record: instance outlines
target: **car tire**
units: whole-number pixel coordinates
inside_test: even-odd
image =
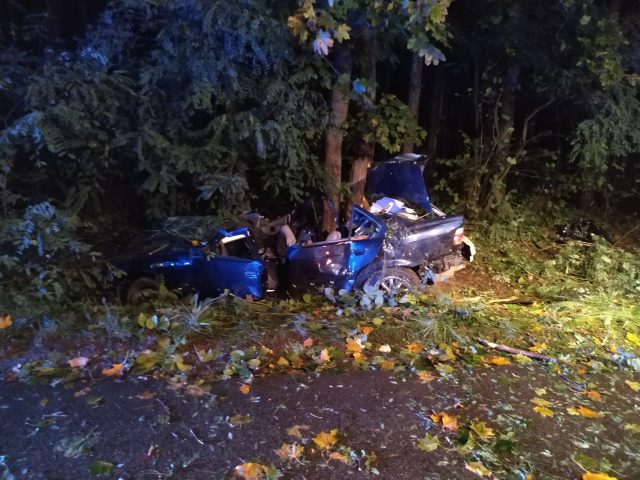
[[[142,299],[142,295],[146,292],[156,292],[159,290],[160,284],[155,280],[149,277],[142,277],[137,279],[131,283],[126,292],[126,302],[129,304],[138,304]]]
[[[366,278],[362,284],[362,289],[379,288],[388,293],[392,291],[398,293],[402,293],[414,289],[420,285],[420,280],[417,274],[410,269],[399,267],[384,267],[375,271],[371,275]]]

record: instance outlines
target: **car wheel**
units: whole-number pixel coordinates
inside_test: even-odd
[[[362,287],[363,289],[376,288],[380,289],[388,293],[392,292],[397,293],[404,293],[415,288],[420,284],[420,280],[417,274],[413,271],[407,268],[395,267],[387,267],[373,272],[364,282]]]
[[[141,277],[132,282],[126,293],[126,300],[128,304],[138,304],[142,302],[144,298],[158,292],[160,285],[158,282],[151,278],[147,277]]]

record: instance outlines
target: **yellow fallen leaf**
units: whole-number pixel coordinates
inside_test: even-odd
[[[333,428],[330,432],[322,432],[317,435],[313,440],[316,445],[323,450],[327,450],[332,448],[337,442],[337,438],[338,430]]]
[[[640,336],[630,332],[629,331],[626,335],[626,339],[637,347],[640,347]]]
[[[71,359],[67,362],[70,367],[73,368],[84,368],[86,365],[89,359],[85,357],[76,357]]]
[[[492,428],[486,426],[485,422],[471,422],[470,429],[477,434],[478,437],[483,440],[487,440],[496,436]]]
[[[358,342],[351,338],[347,338],[346,343],[346,347],[347,351],[352,352],[360,352],[362,351],[362,347]]]
[[[418,439],[417,446],[420,450],[427,452],[431,452],[436,450],[440,445],[438,437],[430,435],[427,433],[424,438]]]
[[[380,363],[380,365],[381,369],[385,371],[392,371],[395,367],[395,362],[391,360],[385,360]]]
[[[307,425],[294,425],[286,430],[287,435],[292,436],[299,439],[302,439],[302,435],[301,431],[305,431],[310,429]]]
[[[630,431],[633,433],[640,433],[640,424],[625,423],[624,428],[624,430],[629,431]]]
[[[552,403],[544,399],[537,397],[534,398],[530,400],[530,402],[536,405],[543,407],[549,407],[551,404]]]
[[[504,365],[511,365],[512,363],[510,360],[504,357],[496,356],[493,356],[489,357],[482,357],[482,359],[485,363],[490,364],[501,366]]]
[[[361,328],[361,330],[363,334],[368,336],[373,330],[373,327],[369,326],[365,326]]]
[[[247,384],[243,384],[239,389],[242,394],[248,395],[250,392],[250,386]]]
[[[452,347],[444,343],[440,343],[439,347],[444,353],[438,356],[438,360],[445,362],[452,361],[456,359],[456,357],[453,351]]]
[[[247,415],[238,414],[231,416],[228,421],[228,424],[232,426],[232,427],[245,425],[251,423],[252,419],[250,415]]]
[[[378,351],[383,353],[387,353],[391,352],[391,347],[387,344],[386,344],[379,347]]]
[[[262,480],[265,476],[266,467],[264,465],[256,463],[244,463],[246,464],[239,465],[235,467],[236,476],[237,475],[247,480]]]
[[[111,368],[106,368],[102,370],[102,374],[108,376],[118,376],[122,375],[124,368],[124,364],[122,363],[115,363],[117,364],[113,364]]]
[[[9,314],[4,316],[0,316],[0,330],[7,328],[13,324],[12,318]]]
[[[548,408],[544,406],[537,406],[533,408],[533,410],[543,416],[548,417],[553,417],[553,411]]]
[[[587,472],[582,475],[582,480],[618,480],[614,477],[612,477],[605,473],[593,473]]]
[[[279,458],[284,461],[290,461],[294,460],[299,461],[304,451],[304,446],[300,445],[296,443],[290,444],[283,443],[279,450],[275,451]]]
[[[420,381],[420,382],[424,384],[432,381],[436,379],[436,377],[430,373],[426,371],[417,371],[416,373]]]
[[[537,344],[531,347],[529,347],[529,351],[534,352],[543,352],[548,348],[547,344],[543,342],[544,343]]]
[[[309,348],[313,346],[314,342],[313,338],[309,337],[310,338],[305,339],[303,343],[303,345],[305,348]]]
[[[457,431],[458,427],[457,417],[450,415],[445,412],[441,412],[437,413],[433,413],[430,417],[433,421],[437,423],[441,423],[443,430]]]
[[[83,396],[87,394],[91,391],[90,387],[86,387],[74,393],[74,397],[79,397]]]
[[[538,388],[534,390],[537,396],[538,395],[545,395],[547,392],[545,388]]]
[[[529,357],[520,353],[516,355],[515,354],[514,358],[517,363],[522,364],[526,364],[531,363],[534,361]]]
[[[596,391],[592,390],[588,390],[590,391],[587,391],[587,395],[590,399],[595,401],[600,402],[602,401],[602,397],[600,393]]]
[[[193,368],[193,366],[185,363],[183,358],[181,354],[176,353],[175,355],[174,353],[174,358],[176,365],[176,366],[179,370],[183,372],[187,372]]]
[[[350,460],[346,455],[338,451],[333,451],[329,456],[330,461],[331,460],[336,460],[342,462],[346,464],[349,464]]]
[[[482,477],[491,477],[492,473],[485,465],[480,462],[470,462],[466,464],[465,468],[470,471]]]
[[[625,380],[625,382],[632,390],[637,392],[640,391],[640,382],[636,382],[628,380]]]
[[[330,356],[329,352],[327,348],[326,348],[322,350],[320,354],[320,358],[321,362],[325,363],[330,361]]]
[[[423,347],[422,346],[419,342],[412,342],[408,344],[407,343],[406,349],[411,353],[412,353],[416,354],[421,352]]]
[[[289,367],[290,363],[287,359],[283,357],[279,357],[279,358],[277,361],[277,365],[281,366],[282,367]]]
[[[138,395],[137,396],[138,399],[147,400],[152,398],[156,396],[156,393],[154,392],[149,391],[145,391]]]
[[[583,406],[576,407],[578,408],[570,407],[567,408],[567,412],[571,415],[580,415],[587,418],[596,418],[601,416],[601,414],[593,410]]]

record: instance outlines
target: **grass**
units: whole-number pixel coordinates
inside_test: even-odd
[[[338,298],[335,304],[321,297],[250,302],[235,298],[219,301],[194,297],[182,301],[165,299],[157,308],[150,304],[134,309],[111,305],[84,307],[82,315],[70,314],[48,326],[21,332],[41,343],[44,338],[55,348],[55,337],[76,338],[76,343],[91,342],[101,346],[104,359],[127,358],[133,368],[139,353],[151,351],[155,357],[145,353],[145,366],[172,375],[178,374],[196,378],[205,370],[210,375],[228,376],[224,373],[232,351],[253,352],[245,358],[241,355],[233,372],[242,371],[245,376],[290,368],[312,369],[341,368],[352,363],[361,368],[377,368],[393,359],[397,368],[414,368],[416,358],[393,353],[406,351],[408,345],[416,341],[427,351],[451,344],[462,353],[473,347],[479,337],[526,350],[531,348],[568,361],[599,360],[640,370],[637,357],[640,346],[631,341],[629,335],[640,335],[640,282],[640,260],[635,254],[598,242],[590,246],[553,243],[549,234],[518,226],[519,234],[494,244],[490,232],[475,237],[479,252],[473,272],[465,277],[469,281],[454,288],[429,288],[380,307],[367,308],[367,293],[357,292]],[[349,339],[361,346],[361,353],[349,349]],[[56,358],[62,359],[74,352],[58,352]],[[387,345],[392,354],[378,350]],[[0,335],[7,337],[13,332],[5,330]]]

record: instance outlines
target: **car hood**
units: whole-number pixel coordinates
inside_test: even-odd
[[[432,211],[429,195],[423,177],[424,156],[412,154],[405,154],[397,156],[390,160],[375,165],[368,170],[367,179],[367,195],[372,202],[383,197],[399,198],[423,209],[428,212]]]

